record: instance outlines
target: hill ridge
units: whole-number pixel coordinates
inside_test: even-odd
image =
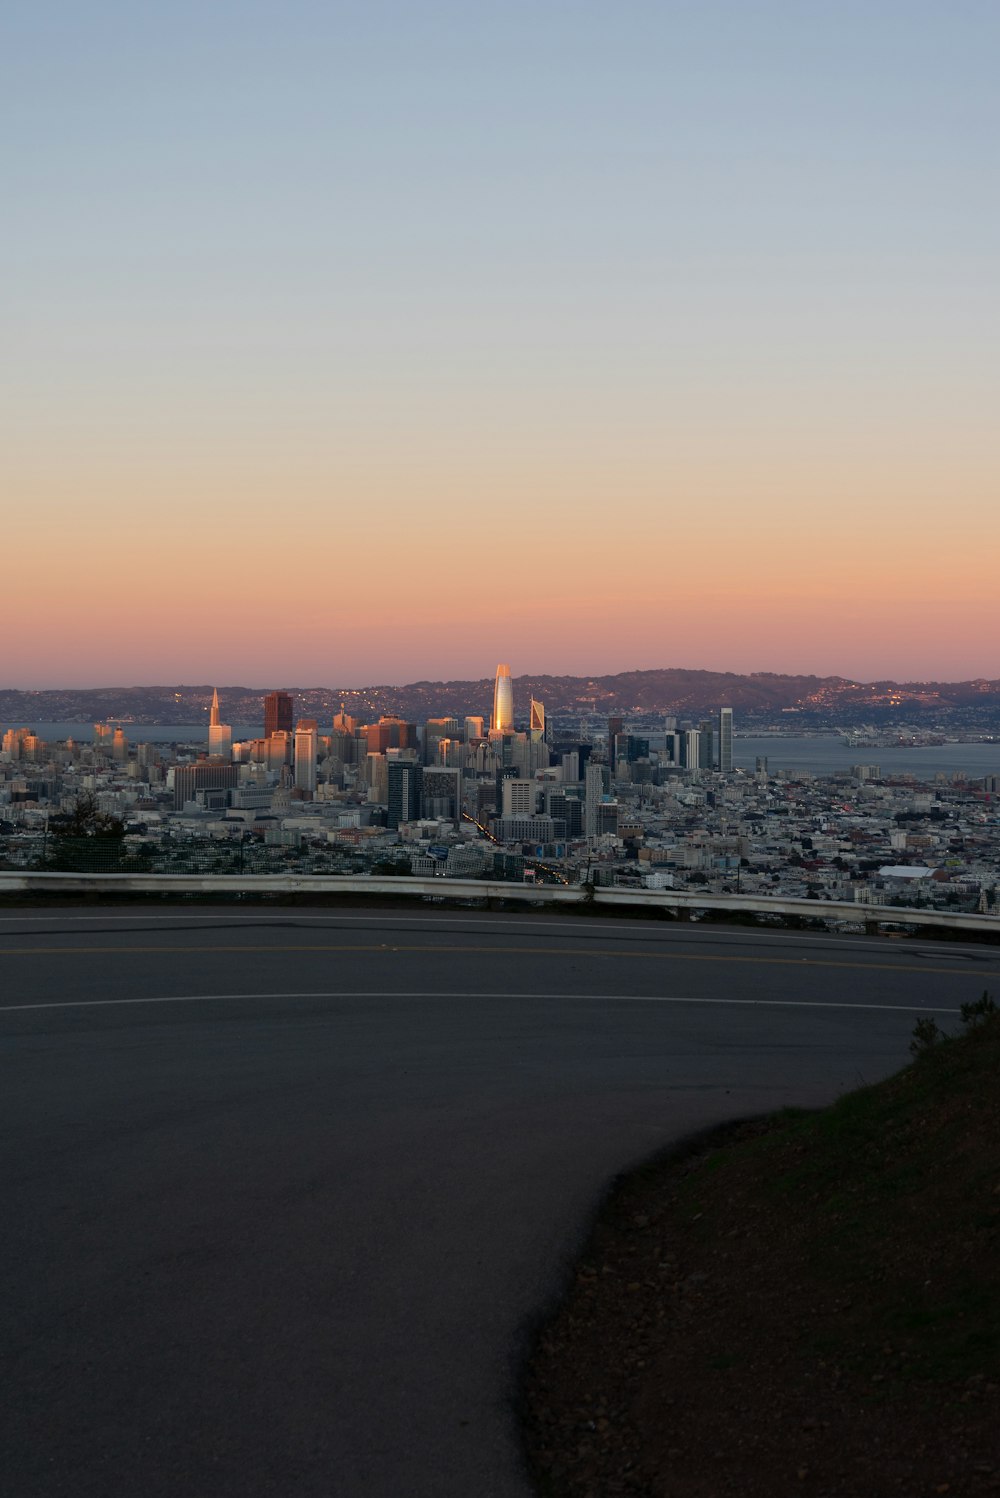
[[[890,711],[915,715],[956,708],[979,707],[1000,711],[1000,679],[975,678],[958,682],[880,680],[867,682],[836,675],[714,671],[685,667],[661,667],[585,676],[527,672],[514,678],[515,703],[522,712],[530,695],[542,699],[550,713],[699,715],[727,706],[746,714],[880,715]],[[209,683],[26,690],[0,687],[0,724],[111,719],[149,724],[199,722],[207,716],[214,684]],[[296,698],[296,710],[316,715],[333,713],[344,699],[353,715],[364,717],[385,712],[416,718],[490,711],[493,676],[474,679],[419,680],[402,685],[288,687]],[[226,720],[237,724],[260,719],[265,687],[218,685]]]

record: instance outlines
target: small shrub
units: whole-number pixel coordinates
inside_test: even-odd
[[[966,1003],[960,1006],[960,1013],[962,1021],[965,1025],[972,1027],[982,1022],[997,1011],[997,1005],[986,989],[979,1000]]]
[[[909,1051],[915,1056],[923,1055],[946,1038],[932,1017],[920,1017],[913,1028]]]

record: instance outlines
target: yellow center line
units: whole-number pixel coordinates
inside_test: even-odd
[[[590,949],[496,945],[468,945],[380,943],[382,944],[259,944],[123,946],[0,947],[0,956],[88,956],[254,954],[406,954],[520,956],[585,959],[596,956],[624,960],[653,960],[663,962],[713,963],[841,969],[919,974],[934,977],[999,977],[1000,970],[977,968],[952,969],[901,963],[855,961],[820,958],[683,953],[675,951],[643,951],[612,949]]]

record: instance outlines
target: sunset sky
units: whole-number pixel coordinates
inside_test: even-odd
[[[502,659],[516,672],[593,673],[664,665],[926,679],[1000,674],[1000,7],[995,0],[482,0],[171,1],[11,0],[0,23],[0,96],[5,154],[1,248],[3,333],[0,687],[179,681],[361,683],[488,675]]]

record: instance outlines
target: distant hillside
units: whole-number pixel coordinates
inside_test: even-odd
[[[799,712],[846,720],[890,713],[912,717],[945,709],[979,707],[1000,713],[1000,680],[904,683],[887,682],[863,683],[836,677],[798,676],[769,673],[740,674],[667,668],[593,677],[544,675],[514,678],[517,718],[526,717],[529,696],[537,696],[551,713],[639,714],[672,713],[689,718],[728,705],[744,715],[765,716]],[[207,722],[213,684],[194,686],[159,686],[27,691],[0,688],[0,726],[65,720],[87,722],[109,720],[153,724]],[[421,681],[401,686],[291,688],[297,713],[327,719],[345,699],[349,711],[362,719],[389,711],[418,720],[448,714],[489,713],[492,701],[492,677],[471,681]],[[262,721],[264,688],[219,685],[224,721],[250,725]]]

